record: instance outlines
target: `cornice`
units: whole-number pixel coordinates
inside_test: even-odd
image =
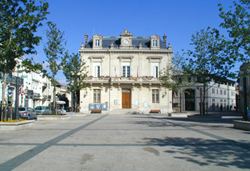
[[[112,53],[117,53],[115,54],[124,53],[128,54],[131,53],[137,53],[154,54],[171,54],[173,53],[172,49],[98,49],[86,48],[82,48],[78,51],[81,53],[98,53],[102,54],[107,53],[107,54]]]

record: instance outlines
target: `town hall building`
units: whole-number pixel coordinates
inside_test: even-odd
[[[172,112],[172,91],[164,87],[162,87],[159,79],[160,73],[166,69],[171,63],[172,56],[173,52],[171,46],[167,46],[167,38],[165,34],[162,38],[157,35],[152,35],[148,37],[133,36],[128,30],[124,30],[120,36],[114,37],[116,36],[107,37],[100,35],[95,35],[89,40],[87,35],[84,36],[85,41],[79,50],[81,58],[81,60],[86,61],[88,77],[86,78],[87,88],[80,90],[80,112],[89,112],[96,109],[99,109],[103,111],[111,111],[117,109],[133,109],[140,112],[147,113],[154,111],[158,111],[161,113],[167,113]]]

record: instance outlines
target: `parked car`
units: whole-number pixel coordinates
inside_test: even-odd
[[[58,115],[59,114],[65,114],[66,112],[66,110],[62,108],[60,109],[59,107],[57,110]]]
[[[37,116],[35,110],[31,108],[27,107],[19,107],[18,110],[19,117],[25,119],[37,119]]]
[[[51,114],[51,111],[49,107],[47,106],[37,106],[36,108],[35,106],[35,111],[37,115],[42,115]]]

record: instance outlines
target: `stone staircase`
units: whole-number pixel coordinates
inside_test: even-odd
[[[120,114],[118,115],[123,114],[138,114],[139,113],[138,109],[115,109],[111,111],[110,110],[109,114]]]

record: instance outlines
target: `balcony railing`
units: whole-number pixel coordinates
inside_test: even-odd
[[[160,82],[159,78],[155,78],[151,76],[133,77],[111,77],[107,76],[95,77],[89,76],[91,77],[87,77],[86,82],[91,84],[92,83],[100,83],[104,84],[108,83],[110,84],[114,84],[119,83],[117,84],[123,83],[140,84],[160,84]]]
[[[40,94],[38,93],[33,93],[33,100],[41,100],[42,98]]]

